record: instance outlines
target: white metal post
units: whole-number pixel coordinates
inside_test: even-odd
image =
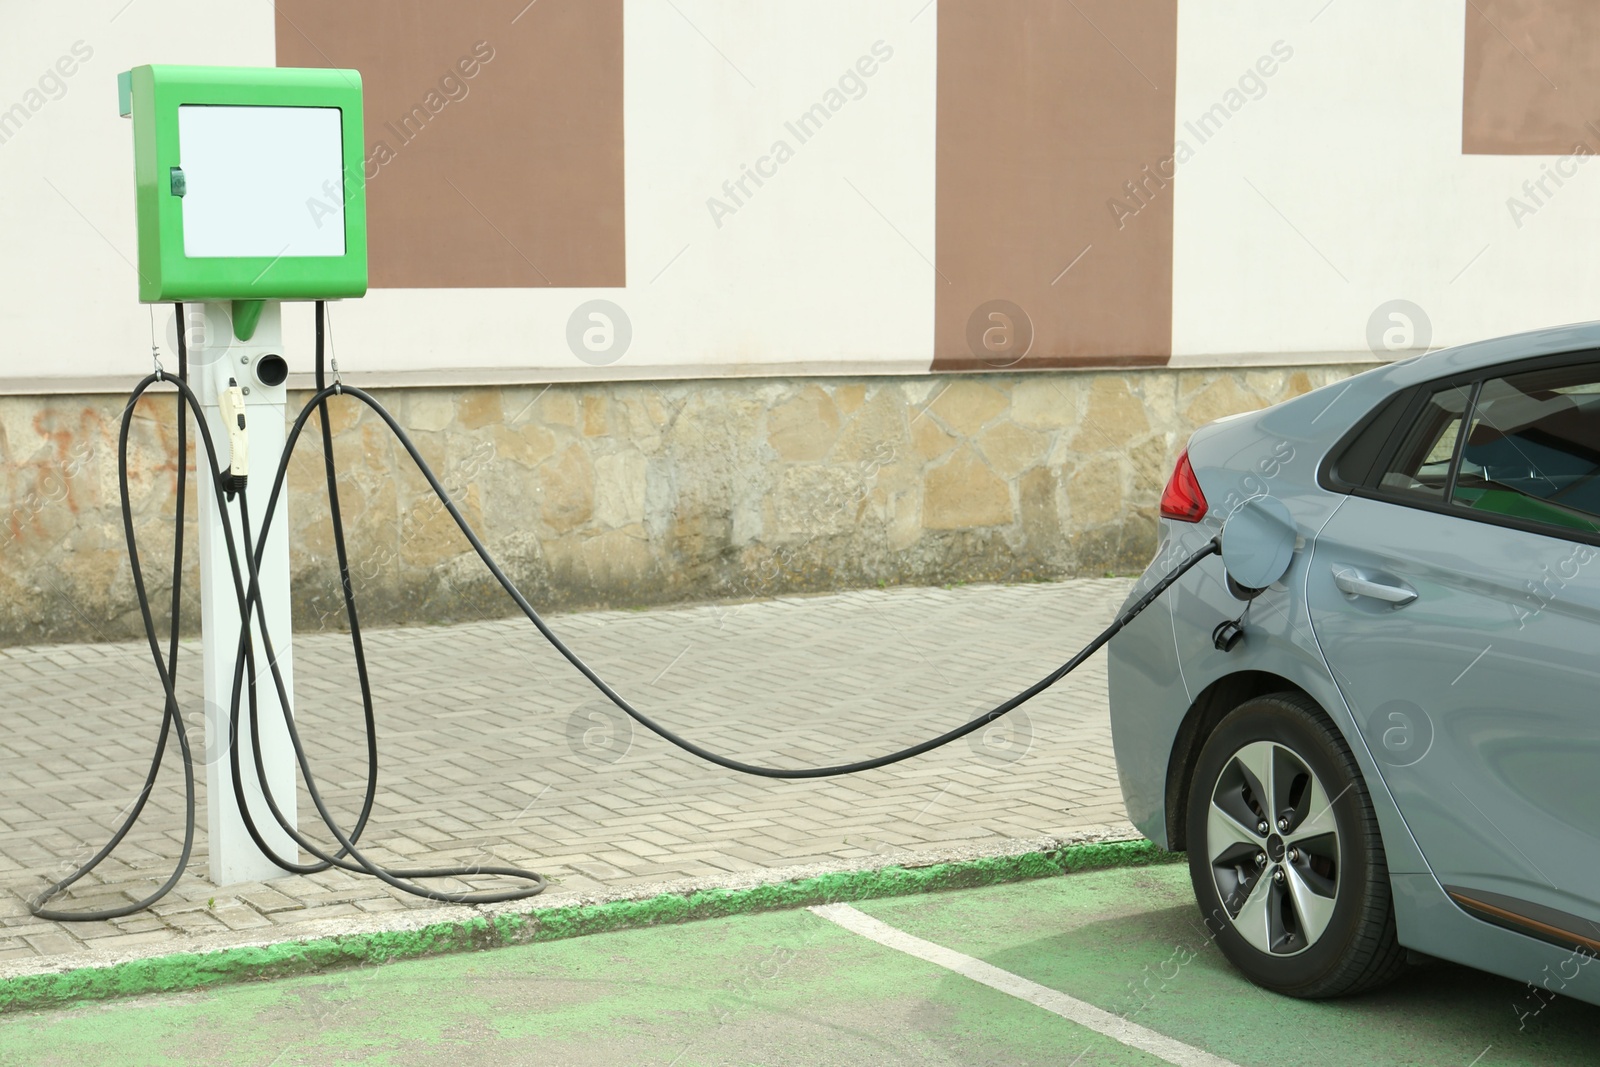
[[[239,609],[218,509],[227,506],[243,571],[245,546],[238,503],[219,500],[203,468],[197,477],[206,775],[211,880],[219,885],[284,877],[287,873],[272,863],[251,839],[239,813],[228,756],[229,714],[240,627]],[[230,302],[202,304],[203,332],[190,352],[190,380],[203,406],[222,470],[230,463],[229,434],[218,402],[233,381],[243,388],[248,437],[248,501],[254,536],[259,537],[276,468],[285,440],[286,388],[262,383],[259,371],[283,356],[280,304],[267,302],[250,341],[235,339]],[[292,701],[291,619],[287,491],[280,495],[259,572],[262,603],[276,661]],[[273,681],[258,636],[256,670],[263,763],[274,800],[291,824],[296,826],[296,772],[293,751]],[[239,725],[241,778],[252,818],[267,843],[281,856],[297,861],[298,849],[271,815],[262,796],[251,752],[247,695],[242,695]],[[197,449],[197,463],[206,462],[202,449]]]

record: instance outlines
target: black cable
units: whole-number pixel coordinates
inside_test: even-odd
[[[166,895],[182,877],[192,853],[195,827],[195,790],[192,753],[174,690],[180,638],[187,458],[185,381],[188,372],[184,304],[176,303],[179,370],[177,401],[178,429],[172,608],[168,654],[164,665],[150,608],[133,525],[127,469],[127,451],[132,417],[141,394],[153,383],[168,379],[158,373],[146,378],[130,397],[123,413],[119,435],[119,486],[121,509],[134,586],[146,635],[165,696],[162,724],[146,780],[124,820],[109,840],[92,858],[27,902],[31,915],[53,921],[99,921],[131,915],[150,906]],[[176,731],[185,779],[185,836],[180,856],[167,880],[154,892],[138,901],[108,909],[74,912],[46,908],[46,904],[96,868],[118,847],[139,819],[158,779],[170,733]],[[201,431],[210,446],[208,432],[201,421]]]
[[[257,563],[265,547],[267,528],[265,524],[254,551],[255,559],[246,558],[250,573],[245,615],[254,608],[255,622],[259,625],[262,650],[282,709],[285,723],[305,785],[323,823],[338,840],[342,854],[347,853],[357,862],[353,865],[326,853],[301,833],[278,807],[264,773],[254,699],[251,704],[253,750],[261,793],[278,825],[299,845],[331,865],[359,873],[364,872],[402,890],[424,898],[453,903],[482,904],[524,899],[544,891],[548,881],[536,872],[514,867],[472,865],[437,868],[388,869],[367,858],[357,849],[352,835],[346,835],[327,806],[317,785],[292,713],[286,689],[267,628],[264,605],[259,593]],[[531,881],[533,885],[518,889],[462,893],[442,892],[408,883],[407,879],[474,876],[498,875]],[[249,546],[251,528],[247,501],[240,495],[241,530]],[[261,838],[257,831],[251,834],[267,856],[286,869],[291,869]],[[236,671],[230,716],[236,723],[240,698],[240,678]],[[241,815],[249,822],[248,803],[239,795]]]
[[[341,385],[320,390],[299,414],[288,436],[263,519],[262,545],[283,486],[289,460],[312,408],[338,392],[366,403],[389,427],[488,570],[549,643],[617,707],[640,724],[681,749],[724,768],[757,776],[786,779],[818,778],[856,773],[889,765],[941,747],[987,725],[1057,683],[1099,649],[1187,571],[1207,557],[1220,552],[1220,542],[1215,538],[1180,564],[1071,659],[1028,688],[964,724],[931,739],[886,755],[845,764],[816,768],[786,769],[750,764],[714,753],[658,724],[621,696],[560,639],[495,561],[397,420],[374,397],[359,388]]]
[[[326,390],[326,345],[325,304],[318,300],[315,307],[316,340],[315,369],[319,398],[307,404],[302,416],[314,406],[318,412],[324,447],[324,463],[342,594],[351,631],[367,726],[369,764],[368,787],[361,818],[348,837],[342,833],[322,799],[291,716],[285,717],[298,762],[319,815],[340,843],[339,853],[330,856],[305,837],[281,811],[267,781],[259,742],[252,745],[256,773],[263,797],[276,823],[301,847],[319,857],[322,863],[309,866],[285,861],[265,842],[245,802],[239,806],[248,832],[265,855],[287,870],[325,869],[328,865],[359,873],[369,873],[402,890],[431,899],[457,903],[491,903],[525,898],[543,891],[547,883],[541,874],[519,868],[474,865],[465,867],[384,869],[360,854],[353,846],[370,812],[377,774],[376,730],[340,508],[327,397],[338,390]],[[502,874],[534,883],[521,889],[477,893],[444,893],[405,883],[408,879]],[[260,737],[253,644],[243,646],[244,663],[237,664],[230,710],[233,737],[237,739],[241,670],[248,672],[248,705],[252,738]],[[282,707],[288,707],[286,689],[276,668],[260,597],[254,596],[256,575],[252,573],[252,598],[262,634],[263,645]],[[258,570],[265,548],[269,526],[264,526],[252,555],[252,571]],[[241,498],[241,524],[247,544],[251,544],[248,504]],[[278,472],[285,473],[293,448],[286,445]],[[235,744],[233,769],[239,797],[237,748]],[[341,860],[346,853],[356,858],[355,864]]]
[[[333,867],[370,874],[408,893],[439,901],[479,904],[521,899],[540,893],[548,883],[539,873],[513,867],[385,868],[363,855],[355,845],[372,812],[377,780],[376,725],[340,510],[327,400],[345,393],[366,404],[386,423],[486,567],[542,636],[600,692],[635,721],[683,750],[724,768],[762,777],[788,779],[829,777],[879,768],[931,751],[978,730],[1048,689],[1088,659],[1188,571],[1221,548],[1216,538],[1185,559],[1072,658],[1026,689],[958,727],[923,742],[880,757],[821,768],[775,768],[746,763],[710,751],[655,722],[620,695],[561,640],[492,557],[402,427],[378,401],[360,388],[326,384],[324,366],[324,305],[317,301],[317,391],[296,417],[280,457],[259,535],[252,530],[246,496],[239,494],[241,532],[245,549],[242,571],[226,505],[219,508],[241,625],[230,703],[230,761],[236,800],[250,837],[267,857],[286,871],[308,873]],[[361,812],[351,833],[344,832],[321,796],[291,711],[289,696],[272,645],[260,591],[259,569],[291,459],[312,410],[319,415],[342,595],[351,630],[368,740],[368,780]],[[130,505],[126,458],[131,414],[138,399],[151,385],[167,379],[159,371],[140,382],[129,399],[119,436],[119,471],[125,534],[146,633],[167,700],[155,759],[135,808],[114,837],[91,861],[29,903],[34,915],[60,921],[110,918],[140,910],[164,896],[180,878],[191,853],[195,822],[192,755],[175,698],[185,465],[180,462],[171,646],[163,664],[139,561]],[[157,777],[169,730],[175,728],[182,753],[186,783],[186,834],[182,858],[170,879],[151,896],[122,908],[86,913],[52,912],[41,906],[88,872],[117,846],[138,818]],[[281,811],[267,781],[260,743],[254,630],[258,628],[264,657],[306,788],[323,822],[341,845],[332,855],[305,837]],[[239,717],[247,691],[253,761],[261,793],[273,818],[298,846],[318,857],[317,864],[301,864],[278,855],[264,840],[245,800],[238,749]],[[500,874],[533,883],[518,889],[450,894],[411,884],[409,879]],[[182,377],[177,379],[181,450],[185,447],[184,410],[194,411],[218,501],[225,499],[216,451],[197,398]],[[180,367],[186,371],[186,353],[180,328]]]
[[[217,499],[224,499],[223,477],[202,408],[188,384],[156,372],[140,382],[131,395],[119,436],[119,478],[123,495],[124,522],[136,590],[158,673],[168,700],[154,768],[158,769],[169,727],[175,729],[182,749],[188,800],[184,852],[171,877],[149,897],[120,907],[91,912],[61,912],[42,907],[43,903],[75,882],[115,848],[135,822],[156,780],[154,769],[123,827],[94,859],[29,902],[34,915],[56,921],[91,921],[120,917],[146,908],[166,895],[181,877],[191,853],[195,827],[193,761],[174,692],[172,672],[161,658],[133,529],[127,473],[127,452],[132,413],[140,397],[154,384],[168,380],[178,388],[180,400],[196,417],[207,465]],[[471,866],[387,871],[360,854],[323,803],[290,713],[284,715],[302,772],[306,775],[308,788],[322,818],[359,867],[327,855],[291,827],[286,827],[298,843],[331,864],[373,875],[409,893],[443,901],[466,903],[489,903],[524,898],[542,891],[547,884],[542,875],[512,867]],[[250,650],[251,607],[256,607],[266,656],[284,710],[290,706],[265,626],[256,561],[265,545],[264,533],[255,552],[244,552],[244,568],[250,576],[247,590],[227,508],[218,510],[242,626],[241,647]],[[446,894],[407,884],[403,878],[472,876],[495,875],[521,878],[535,883],[523,889],[475,894]],[[236,724],[244,668],[236,669],[231,721]],[[247,498],[239,494],[243,543],[250,544]],[[263,775],[262,790],[281,825],[286,821],[273,803]],[[289,869],[284,860],[270,852],[255,834],[256,840],[274,862]],[[262,762],[258,743],[254,745],[258,774]],[[248,819],[248,805],[239,796],[241,813]],[[236,730],[230,744],[238,744]]]
[[[317,407],[322,432],[325,474],[342,597],[349,626],[363,712],[367,751],[367,784],[360,813],[348,837],[358,841],[367,824],[375,801],[379,765],[374,706],[344,534],[326,399]],[[248,678],[249,722],[253,739],[259,729],[253,642],[248,641],[248,627],[242,629],[238,654],[244,661],[235,665],[233,699],[230,710],[230,769],[235,797],[245,796],[237,740],[239,736],[238,691],[241,678]],[[317,873],[335,866],[359,872],[366,868],[338,862],[348,852],[342,847],[331,857],[301,841],[301,845],[320,857],[317,863],[303,864],[285,859],[267,844],[245,802],[239,805],[245,828],[259,850],[284,870],[299,874]],[[325,302],[315,301],[315,361],[316,389],[325,387]],[[265,782],[265,770],[259,744],[252,745],[257,782]],[[263,790],[272,814],[282,827],[291,823],[281,815],[269,791]],[[247,545],[250,541],[247,515],[241,511]],[[256,564],[259,568],[261,555],[257,552]]]
[[[369,817],[374,802],[378,778],[378,753],[375,714],[361,629],[356,605],[343,524],[333,447],[333,438],[326,400],[318,406],[328,500],[342,595],[349,627],[353,654],[363,706],[368,752],[368,776],[362,811],[351,834],[352,839],[358,839]],[[315,303],[315,386],[320,393],[325,387],[325,302],[318,299]]]
[[[522,899],[542,892],[548,883],[542,875],[519,867],[477,865],[436,868],[387,869],[364,856],[354,845],[370,814],[376,782],[376,734],[364,657],[358,649],[357,661],[368,732],[369,775],[365,801],[355,829],[346,835],[322,798],[291,711],[291,703],[271,641],[259,585],[259,567],[265,553],[270,525],[263,526],[259,539],[253,537],[247,495],[238,494],[239,516],[248,583],[230,554],[241,623],[229,708],[230,767],[237,806],[249,836],[265,856],[280,868],[293,873],[312,873],[332,867],[371,875],[408,893],[444,902],[478,904]],[[267,779],[261,747],[254,628],[259,628],[262,651],[308,793],[325,825],[341,845],[337,853],[329,854],[299,831],[279,808]],[[242,698],[247,692],[252,754],[258,787],[274,820],[297,845],[318,857],[320,863],[302,864],[281,856],[264,838],[254,818],[244,790],[239,760],[239,721]],[[336,470],[332,460],[331,433],[326,414],[326,398],[338,391],[323,388],[302,410],[295,426],[302,428],[312,409],[320,411],[324,432],[325,457],[346,608],[358,640],[359,628],[337,500]],[[532,883],[519,889],[465,893],[445,893],[408,883],[407,879],[474,876],[495,874]],[[318,378],[323,377],[324,343],[322,304],[318,302]],[[294,450],[287,443],[278,466],[276,484],[281,485]]]
[[[839,766],[793,770],[752,765],[713,753],[657,724],[621,697],[559,638],[490,555],[402,427],[377,400],[359,388],[337,385],[321,389],[302,409],[288,435],[258,536],[251,540],[248,505],[240,496],[241,522],[249,549],[245,554],[250,576],[242,613],[259,623],[263,651],[306,788],[323,822],[362,869],[390,885],[425,898],[456,903],[491,903],[525,898],[544,890],[543,876],[517,868],[485,867],[408,870],[388,870],[364,857],[338,825],[321,796],[292,715],[287,691],[274,653],[259,592],[259,566],[291,458],[309,416],[333,395],[348,394],[367,404],[389,426],[485,565],[546,639],[620,709],[668,741],[715,764],[746,773],[775,778],[808,778],[854,773],[904,760],[951,742],[986,725],[1050,687],[1092,655],[1193,566],[1221,549],[1216,539],[1188,557],[1075,656],[1029,688],[965,724],[923,743],[877,758]],[[444,893],[407,883],[406,879],[465,875],[494,874],[537,880],[530,888],[476,893]],[[278,825],[301,847],[346,870],[355,869],[320,850],[287,819],[275,801],[262,764],[255,700],[250,705],[254,754],[261,793]],[[229,717],[237,723],[241,693],[241,676],[251,662],[247,647],[237,666]],[[289,869],[252,827],[252,837],[270,858]],[[248,825],[253,822],[240,792],[240,809]],[[243,632],[248,643],[249,623]]]
[[[127,459],[132,414],[144,392],[157,383],[170,382],[177,387],[180,406],[194,412],[216,500],[225,499],[223,476],[215,447],[199,401],[186,382],[157,372],[140,381],[130,396],[119,434],[119,474],[124,522],[136,595],[167,702],[151,772],[132,810],[112,839],[88,862],[28,903],[34,915],[54,921],[94,921],[120,917],[147,908],[165,896],[179,881],[191,855],[195,828],[193,758],[176,700],[173,669],[162,661],[132,521]],[[547,884],[542,875],[518,868],[480,865],[388,871],[360,854],[328,810],[317,789],[291,713],[285,687],[273,653],[260,600],[257,561],[265,548],[265,530],[254,551],[245,551],[242,570],[227,507],[218,508],[241,624],[241,655],[235,671],[230,748],[237,748],[238,708],[247,661],[251,662],[251,608],[255,606],[262,632],[262,642],[300,766],[319,814],[343,847],[338,856],[329,856],[291,826],[285,826],[292,838],[327,864],[373,875],[405,891],[432,899],[460,903],[491,903],[525,898],[543,891]],[[42,906],[86,874],[115,849],[139,818],[157,777],[169,730],[177,731],[186,783],[185,841],[180,860],[165,883],[146,898],[116,908],[85,912],[63,912]],[[475,876],[498,875],[528,880],[534,884],[515,890],[472,894],[441,893],[405,883],[406,878]],[[273,801],[262,770],[259,742],[252,746],[264,796],[281,826],[287,822]],[[274,854],[252,826],[252,837],[273,862],[290,871],[295,865]],[[241,531],[245,545],[251,544],[247,499],[240,493]],[[251,817],[242,791],[238,791],[239,809],[248,826]],[[357,865],[339,859],[345,852],[357,858]],[[283,475],[289,458],[287,449],[278,471]],[[173,620],[175,651],[179,621]],[[243,572],[249,572],[248,592]]]

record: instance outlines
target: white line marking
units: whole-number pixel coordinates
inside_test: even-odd
[[[913,824],[918,823],[920,819],[937,801],[941,799],[950,787],[950,783],[946,782],[940,791],[918,814],[913,820]]]
[[[1144,1051],[1178,1067],[1238,1067],[1234,1063],[1147,1028],[1095,1006],[953,950],[906,933],[861,912],[847,904],[817,905],[808,910],[846,929],[888,947],[936,965],[1051,1012],[1130,1047]]]
[[[653,284],[657,280],[690,248],[692,243],[686,243],[683,247],[659,272],[651,279],[649,284]]]
[[[1348,390],[1354,382],[1347,382],[1346,386],[1338,393],[1335,397],[1319,414],[1311,420],[1313,424],[1321,418]]]
[[[692,641],[691,645],[687,645],[649,684],[654,686],[679,662],[692,646]]]
[[[1481,652],[1474,659],[1451,683],[1452,687],[1463,678],[1467,672],[1471,670],[1473,666],[1483,658],[1492,647],[1492,643]]]
[[[953,379],[935,396],[933,400],[922,406],[917,415],[911,420],[913,424],[924,415],[931,406],[955,383]]]
[[[1488,251],[1490,245],[1486,244],[1451,280],[1448,284],[1453,285],[1454,281],[1459,279],[1484,253]]]
[[[1052,287],[1083,258],[1092,247],[1092,243],[1085,247],[1078,255],[1050,283]]]

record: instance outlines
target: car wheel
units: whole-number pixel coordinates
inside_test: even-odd
[[[1346,743],[1315,703],[1299,693],[1282,693],[1252,699],[1229,713],[1203,745],[1192,780],[1187,811],[1188,854],[1192,883],[1209,928],[1223,954],[1255,983],[1286,995],[1315,998],[1353,994],[1386,982],[1405,969],[1404,953],[1396,938],[1391,892],[1379,828],[1366,786]]]

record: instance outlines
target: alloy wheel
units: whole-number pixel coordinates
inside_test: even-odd
[[[1206,852],[1217,895],[1237,932],[1256,950],[1272,956],[1295,956],[1312,946],[1328,927],[1338,900],[1341,868],[1341,841],[1330,795],[1306,760],[1286,745],[1270,741],[1254,741],[1237,750],[1224,765],[1213,790],[1208,812]]]

